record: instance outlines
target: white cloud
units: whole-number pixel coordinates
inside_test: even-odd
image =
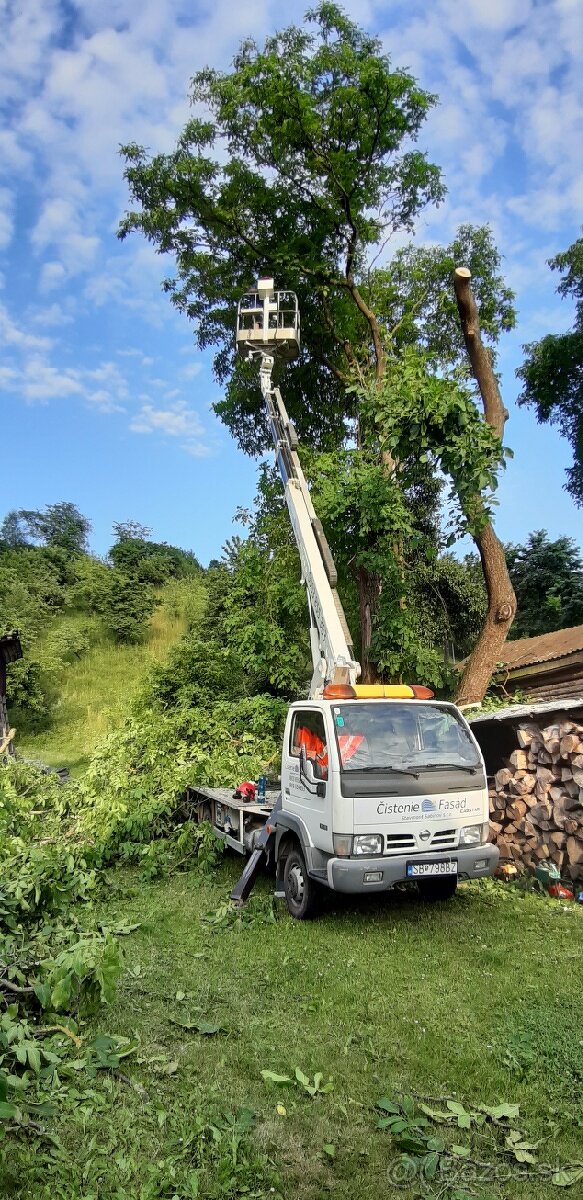
[[[103,388],[90,391],[86,394],[86,399],[90,406],[105,414],[126,412],[125,407],[114,400],[110,392]]]
[[[181,438],[181,448],[194,457],[206,457],[213,453],[212,448],[204,439],[205,431],[199,416],[186,402],[177,400],[166,408],[157,408],[150,402],[143,403],[141,410],[130,421],[129,428],[134,433],[151,435],[159,432],[169,438]]]
[[[186,365],[180,372],[181,378],[185,380],[192,380],[198,376],[203,369],[203,364],[200,360]]]
[[[166,410],[154,408],[153,404],[144,404],[140,412],[130,423],[130,428],[133,432],[149,434],[157,430],[171,437],[198,436],[202,435],[203,427],[199,417],[183,400],[176,403]]]
[[[63,304],[54,301],[52,304],[42,308],[32,308],[29,314],[29,318],[35,325],[48,328],[53,327],[61,328],[74,322],[75,318],[73,314],[70,310],[70,304],[67,310]]]
[[[191,441],[181,444],[181,448],[192,457],[201,459],[204,458],[211,457],[214,452],[211,447],[205,443],[198,441]]]
[[[45,336],[33,334],[21,327],[13,319],[5,306],[0,305],[0,338],[5,342],[6,346],[13,347],[20,350],[35,351],[48,350],[52,344],[51,339]]]
[[[45,404],[73,396],[105,412],[124,412],[124,403],[129,395],[128,385],[117,364],[107,359],[92,367],[58,363],[55,357],[58,344],[52,338],[34,333],[12,318],[5,306],[0,305],[0,339],[4,344],[6,360],[0,369],[0,389],[29,404]],[[50,325],[62,325],[68,322],[68,316],[59,305],[55,304],[48,309],[29,313],[26,324],[38,323]]]
[[[61,286],[66,276],[66,272],[62,263],[58,261],[48,261],[43,264],[39,281],[39,289],[41,293],[47,293]]]

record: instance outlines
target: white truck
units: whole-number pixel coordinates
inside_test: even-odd
[[[488,793],[483,757],[469,726],[454,704],[435,700],[430,689],[419,685],[362,685],[357,682],[360,671],[336,587],[336,571],[324,533],[314,511],[297,452],[297,436],[271,375],[276,355],[288,360],[299,353],[299,316],[296,295],[275,290],[272,279],[264,279],[238,304],[237,347],[247,357],[260,359],[260,381],[293,530],[298,546],[309,608],[313,670],[309,699],[292,703],[287,716],[281,763],[281,789],[256,802],[235,798],[231,789],[194,787],[189,796],[195,820],[210,820],[215,830],[233,848],[250,858],[231,897],[244,902],[266,857],[276,864],[276,895],[285,898],[290,915],[303,920],[315,914],[323,888],[360,895],[412,884],[427,901],[452,897],[459,880],[494,874],[499,852],[488,840]]]

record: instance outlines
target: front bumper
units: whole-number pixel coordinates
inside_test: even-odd
[[[412,854],[387,857],[379,856],[368,858],[329,858],[327,865],[327,884],[333,890],[350,894],[358,893],[379,892],[388,890],[398,883],[410,883],[415,882],[406,873],[407,864],[411,862],[419,863],[450,859],[456,860],[458,864],[458,879],[463,880],[493,875],[499,860],[499,850],[489,843],[473,847],[466,847],[452,850],[450,854]],[[382,872],[382,879],[374,882],[365,882],[365,874]]]

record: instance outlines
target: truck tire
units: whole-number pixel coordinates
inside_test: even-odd
[[[454,895],[456,891],[458,881],[457,876],[447,876],[440,878],[434,878],[418,881],[417,885],[420,897],[424,902],[432,903],[444,901],[451,899]]]
[[[292,917],[299,920],[309,920],[315,916],[318,908],[319,896],[318,885],[309,877],[303,855],[299,846],[294,846],[290,850],[285,862],[284,875],[284,889],[287,908]]]

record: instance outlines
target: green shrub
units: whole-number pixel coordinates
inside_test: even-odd
[[[119,643],[138,644],[144,640],[148,621],[155,607],[156,601],[151,587],[115,570],[110,572],[109,587],[103,601],[103,618],[106,629]]]

